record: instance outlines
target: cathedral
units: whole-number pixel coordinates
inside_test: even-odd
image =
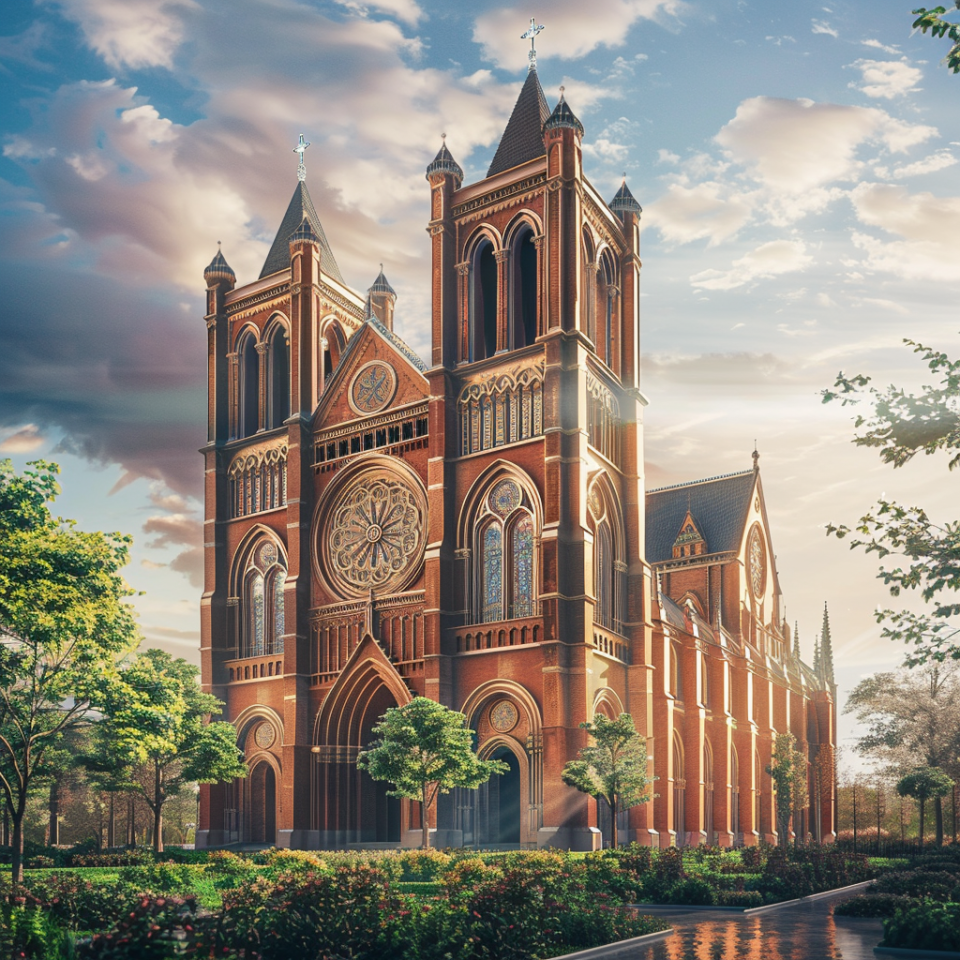
[[[465,714],[481,757],[501,759],[508,771],[480,788],[442,795],[431,814],[435,845],[600,849],[612,829],[608,807],[563,784],[560,771],[587,741],[580,722],[629,713],[646,741],[656,797],[619,815],[620,838],[654,846],[776,842],[775,795],[768,769],[776,734],[792,732],[809,765],[809,803],[792,820],[797,835],[827,841],[834,837],[835,688],[831,669],[803,664],[785,620],[757,456],[742,472],[646,491],[640,377],[640,207],[625,183],[608,202],[586,178],[582,165],[583,126],[562,96],[551,111],[533,60],[485,179],[469,185],[445,142],[427,169],[431,258],[431,353],[426,363],[394,332],[395,293],[381,269],[365,296],[347,286],[308,190],[301,156],[299,178],[259,277],[241,286],[220,251],[206,270],[209,398],[205,470],[205,560],[201,652],[203,688],[222,700],[250,769],[245,779],[202,787],[198,847],[260,842],[304,849],[411,846],[421,843],[420,804],[391,797],[355,763],[385,709],[425,695]]]

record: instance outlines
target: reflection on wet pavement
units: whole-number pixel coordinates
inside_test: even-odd
[[[872,949],[882,940],[882,922],[876,919],[833,918],[833,906],[838,900],[822,900],[753,916],[721,911],[706,911],[669,913],[658,911],[656,915],[670,924],[676,930],[672,936],[648,946],[617,952],[617,960],[878,960]]]

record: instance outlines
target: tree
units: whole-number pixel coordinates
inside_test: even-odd
[[[861,681],[850,694],[844,712],[853,713],[866,732],[856,741],[855,749],[860,753],[873,758],[884,767],[899,771],[901,775],[911,770],[919,759],[926,767],[939,768],[954,776],[960,775],[960,665],[933,663],[914,672],[887,672],[876,674]],[[934,795],[937,842],[942,843],[943,829],[942,797]]]
[[[943,61],[949,70],[955,73],[960,73],[960,24],[945,20],[942,15],[946,13],[946,9],[942,5],[932,9],[919,8],[912,11],[917,17],[912,26],[925,34],[929,29],[931,36],[941,38],[946,36],[954,43]],[[960,9],[960,0],[954,0],[956,9]]]
[[[54,464],[37,460],[18,476],[9,460],[0,461],[0,788],[12,821],[12,881],[22,882],[23,823],[29,797],[52,769],[54,754],[66,735],[86,723],[91,706],[99,703],[116,675],[116,661],[136,645],[137,633],[130,605],[125,600],[132,593],[118,572],[127,563],[130,538],[118,534],[88,533],[77,530],[73,522],[54,517],[48,506],[61,491],[55,478],[60,469]]]
[[[787,847],[791,816],[798,816],[807,803],[807,763],[805,755],[796,746],[796,738],[791,734],[785,733],[776,735],[771,765],[765,769],[772,778],[776,792],[776,815],[779,846]]]
[[[925,804],[928,799],[933,798],[938,800],[951,791],[953,784],[951,779],[939,769],[924,766],[905,776],[898,781],[896,788],[898,793],[902,796],[909,796],[919,800],[920,807],[919,844],[922,851],[924,840],[924,826]],[[937,838],[938,845],[942,845],[942,831]]]
[[[614,721],[601,714],[597,714],[593,723],[584,721],[580,725],[595,742],[580,749],[577,759],[567,762],[561,775],[564,782],[582,792],[606,802],[611,812],[612,828],[612,847],[618,847],[618,816],[619,812],[652,800],[647,788],[656,778],[648,776],[648,759],[644,740],[636,730],[630,714],[623,713]]]
[[[419,801],[421,805],[422,847],[429,848],[429,813],[439,793],[447,794],[455,787],[474,789],[487,782],[492,775],[507,772],[507,764],[497,760],[480,760],[474,750],[474,735],[464,715],[428,698],[417,697],[401,707],[389,708],[372,731],[377,740],[359,755],[358,766],[376,780],[389,782],[394,786],[387,795]]]
[[[236,731],[232,724],[220,721],[206,722],[208,715],[219,714],[224,704],[213,696],[202,692],[197,682],[198,668],[161,650],[153,649],[140,653],[122,672],[124,698],[109,702],[105,718],[95,727],[95,749],[85,761],[102,790],[127,790],[142,797],[153,815],[154,850],[163,851],[163,812],[165,804],[189,783],[215,783],[246,776],[247,769],[236,743]]]
[[[876,615],[887,638],[906,643],[913,648],[906,659],[909,666],[960,657],[959,629],[950,619],[960,615],[956,594],[960,587],[960,520],[935,524],[921,507],[906,507],[882,497],[874,510],[864,515],[853,529],[829,524],[827,533],[842,539],[854,533],[849,547],[877,554],[880,559],[896,558],[893,568],[881,567],[877,575],[897,598],[904,591],[918,591],[925,602],[934,604],[931,613],[923,614],[910,611],[878,610]],[[870,386],[870,378],[862,375],[847,377],[840,372],[832,390],[822,391],[823,402],[839,401],[845,405],[868,401],[873,413],[855,417],[855,427],[864,431],[853,438],[855,445],[878,448],[882,460],[898,469],[920,452],[930,455],[942,450],[950,453],[949,469],[960,465],[960,362],[911,340],[905,340],[926,362],[928,369],[941,378],[937,386],[924,385],[917,396],[892,385],[883,390]]]

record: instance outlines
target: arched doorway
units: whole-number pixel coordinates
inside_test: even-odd
[[[493,777],[477,791],[478,801],[479,841],[481,845],[510,845],[519,844],[521,839],[521,778],[519,761],[513,751],[501,746],[488,757],[504,762],[508,768],[507,772]]]
[[[276,844],[276,777],[272,766],[267,761],[261,761],[254,766],[250,775],[249,788],[250,804],[249,802],[250,819],[248,833],[251,843]]]
[[[357,824],[358,840],[362,843],[395,843],[401,840],[401,811],[399,798],[388,796],[390,784],[372,779],[366,771],[358,770],[359,819]],[[363,751],[376,739],[371,729],[378,723],[387,709],[398,705],[386,686],[381,685],[371,696],[361,720],[359,751]]]

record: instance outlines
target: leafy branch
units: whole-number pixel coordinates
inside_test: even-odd
[[[911,11],[917,17],[912,26],[925,34],[929,31],[932,37],[941,38],[946,36],[952,41],[953,45],[943,60],[949,70],[956,74],[960,72],[960,25],[946,20],[941,16],[947,12],[943,5],[932,9],[920,8]],[[955,0],[955,7],[960,10],[960,0]]]

